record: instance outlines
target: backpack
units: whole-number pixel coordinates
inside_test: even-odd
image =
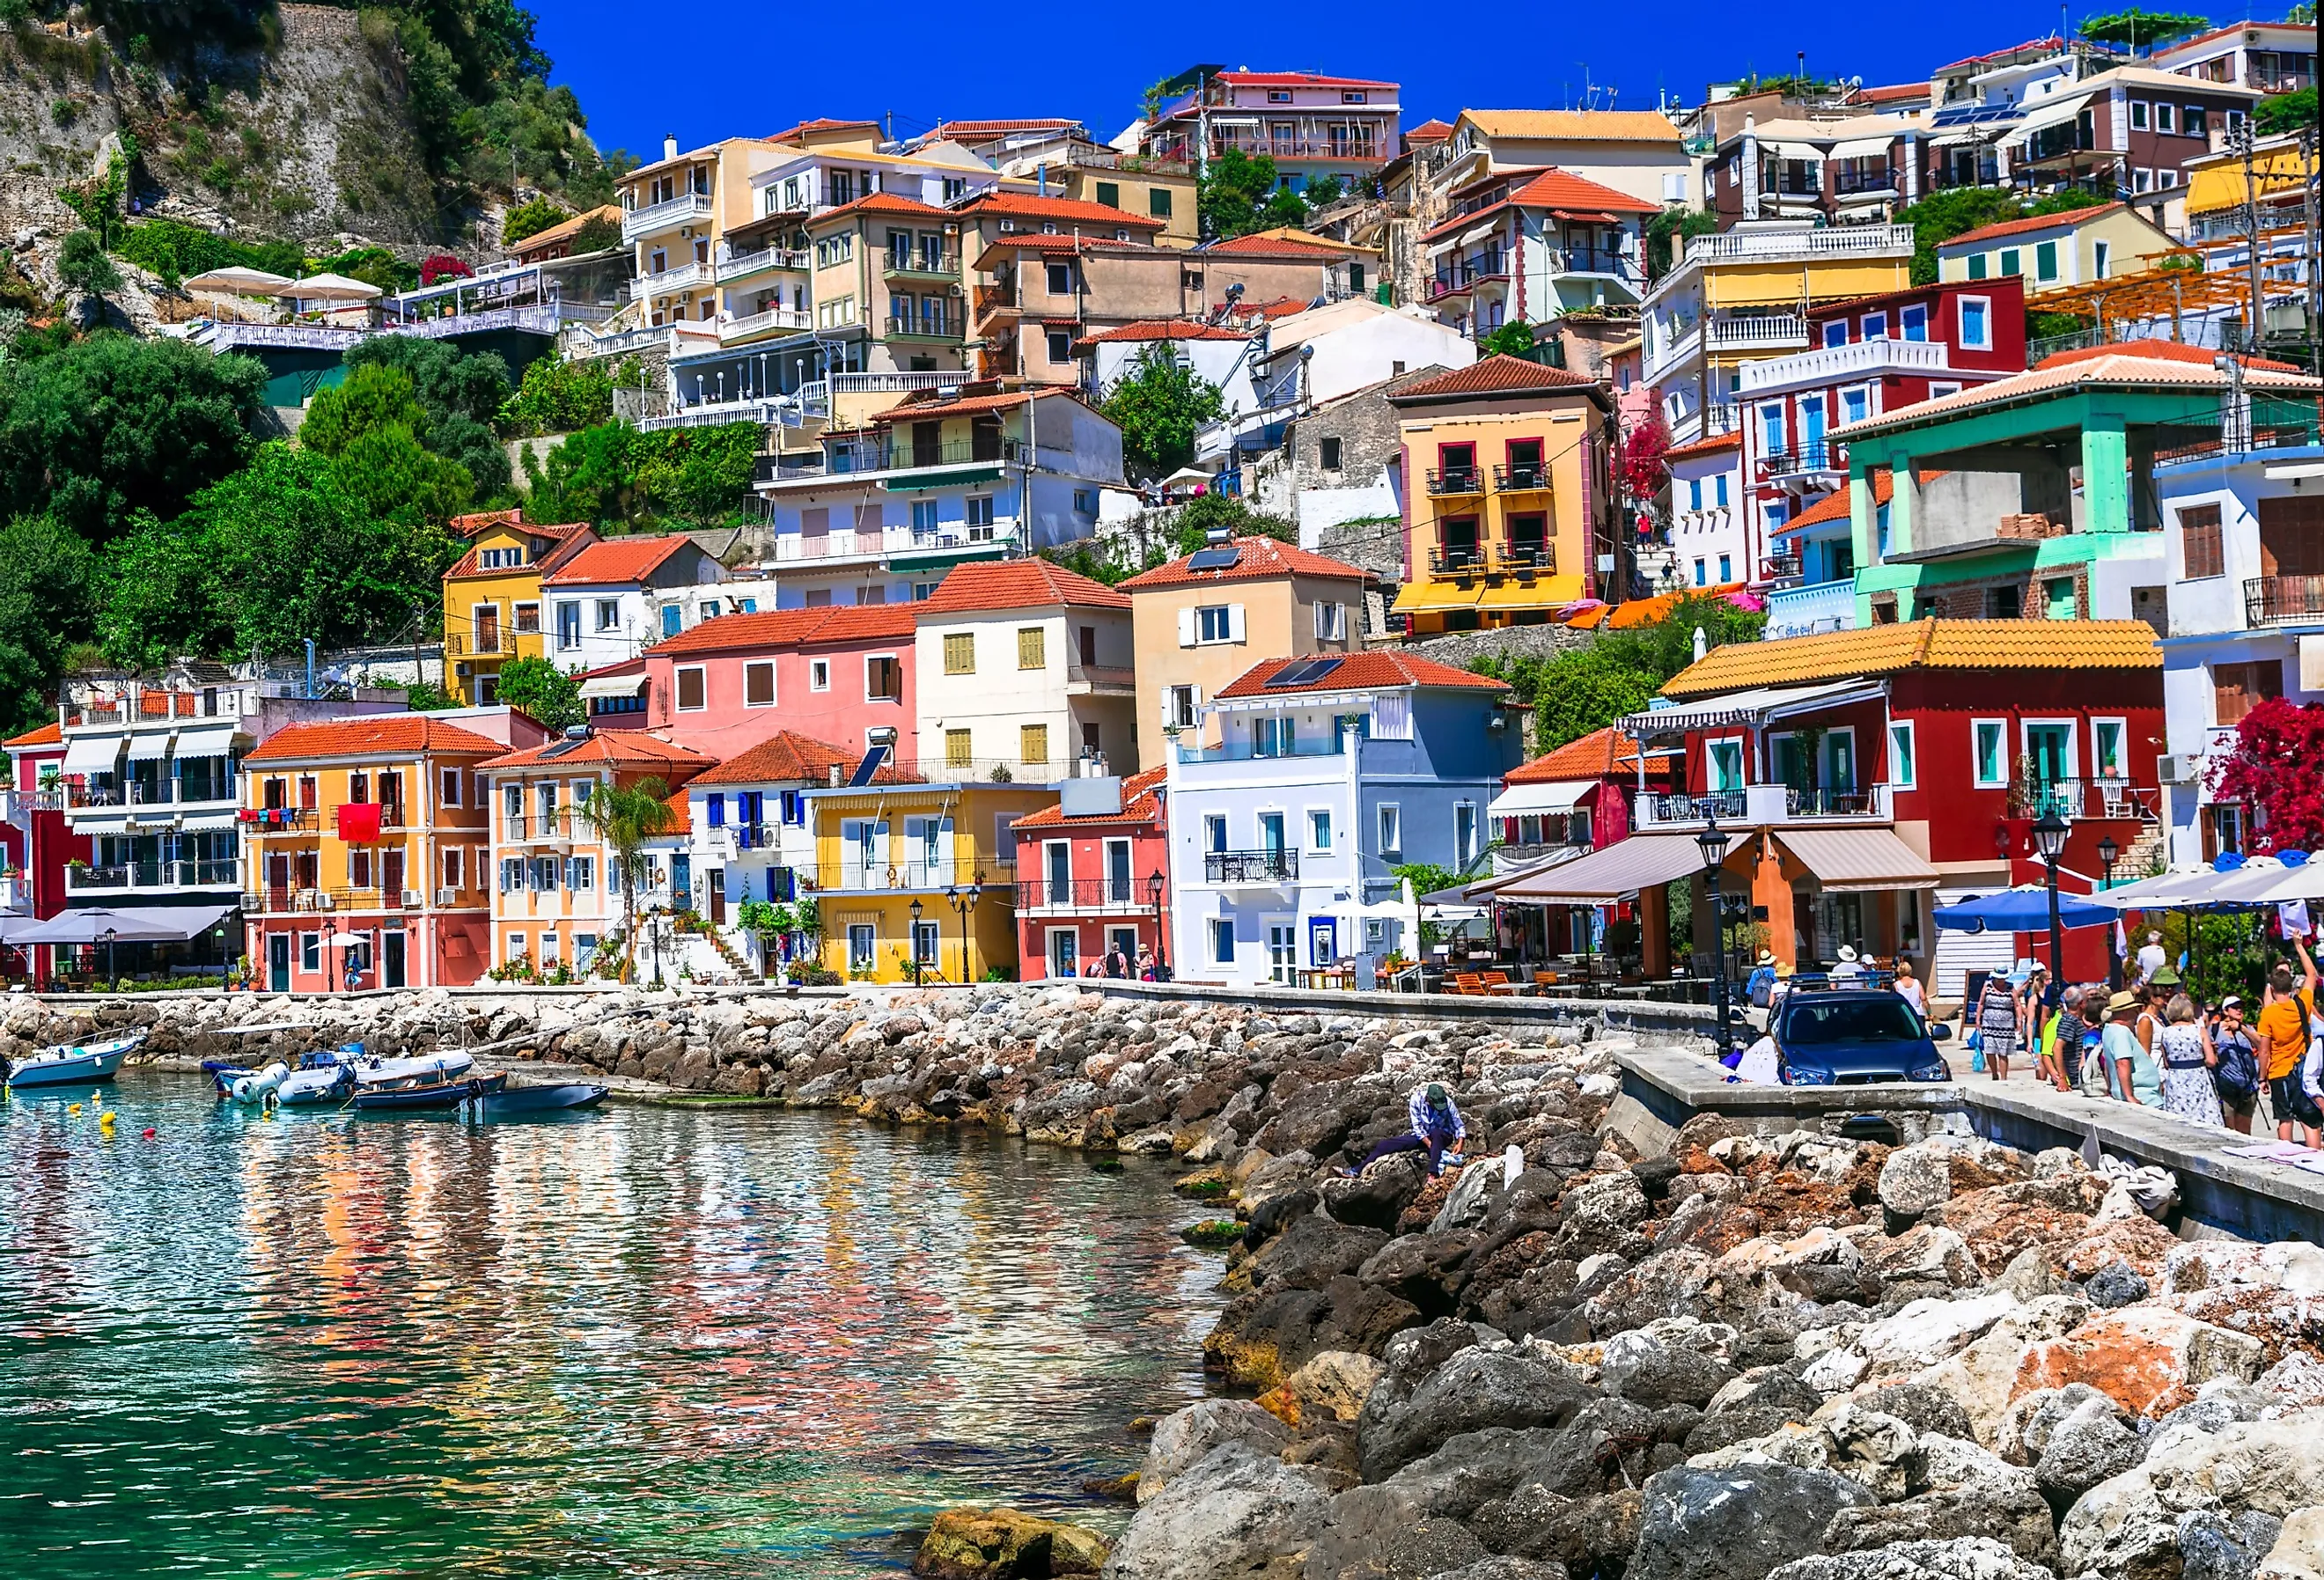
[[[2239,1107],[2255,1098],[2259,1085],[2259,1072],[2255,1054],[2247,1041],[2217,1043],[2218,1061],[2213,1073],[2215,1088]]]

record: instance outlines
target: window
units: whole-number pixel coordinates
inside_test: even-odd
[[[2190,579],[2218,577],[2225,574],[2221,511],[2218,504],[2181,507],[2176,513],[2182,556],[2182,576]]]
[[[973,542],[992,541],[995,535],[995,502],[992,496],[971,496],[964,500],[964,515],[969,540]]]
[[[2019,586],[2013,584],[1988,588],[1986,596],[1986,617],[1995,619],[2013,619],[2020,617],[2023,612],[2023,590]]]
[[[1072,263],[1050,262],[1046,266],[1046,282],[1048,294],[1055,297],[1069,297],[1074,293],[1074,271]]]
[[[2092,764],[2095,776],[2103,779],[2120,779],[2125,777],[2124,757],[2126,721],[2119,718],[2095,718],[2091,720]]]
[[[1046,668],[1046,629],[1040,626],[1019,628],[1017,633],[1018,667],[1020,670],[1038,670]]]
[[[945,672],[949,675],[975,673],[974,633],[952,633],[945,634],[943,643]]]
[[[1825,323],[1821,328],[1822,345],[1827,347],[1835,347],[1846,345],[1849,338],[1847,326],[1844,320]]]
[[[706,670],[700,666],[681,668],[676,670],[676,707],[680,711],[700,711],[706,707]]]
[[[1267,94],[1267,102],[1270,104],[1289,104],[1293,102],[1293,94],[1289,89],[1280,88],[1270,88]]]
[[[1045,333],[1047,361],[1054,365],[1068,364],[1073,360],[1073,336],[1069,329],[1052,328]]]
[[[1085,667],[1095,666],[1098,662],[1097,630],[1094,626],[1083,625],[1076,627],[1077,654],[1079,662]]]
[[[865,696],[867,701],[882,701],[899,702],[901,698],[900,660],[896,655],[870,655],[865,661]]]
[[[1342,90],[1342,105],[1363,105],[1367,103],[1367,92],[1363,90]]]
[[[809,688],[811,691],[818,692],[828,691],[830,685],[830,665],[827,660],[810,660],[809,668]]]
[[[2004,248],[1999,254],[2000,273],[2004,277],[2022,275],[2022,261],[2020,248]]]
[[[1899,315],[1900,324],[1903,338],[1906,341],[1923,341],[1927,340],[1928,310],[1925,305],[1914,304],[1901,308]]]
[[[857,973],[872,970],[876,957],[876,926],[871,923],[850,923],[847,928],[848,958],[849,969]]]
[[[1785,408],[1781,402],[1768,402],[1758,407],[1762,428],[1762,453],[1769,457],[1785,451]]]
[[[1076,513],[1087,516],[1095,516],[1100,506],[1096,489],[1075,488],[1073,499],[1073,508]]]
[[[529,952],[528,935],[519,931],[510,931],[505,936],[506,957],[511,960],[527,957]]]
[[[1988,271],[1987,255],[1981,252],[1970,255],[1967,261],[1967,277],[1972,281],[1987,279]]]
[[[1692,560],[1692,585],[1700,588],[1707,586],[1707,563],[1704,558],[1697,557]]]
[[[1897,721],[1888,725],[1888,781],[1893,788],[1909,790],[1916,785],[1915,726],[1912,721]]]
[[[2169,103],[2156,103],[2153,107],[2154,130],[2159,134],[2172,134],[2175,133],[2176,106]]]
[[[1722,473],[1714,477],[1714,505],[1723,508],[1729,504],[1728,476]]]
[[[1869,414],[1868,386],[1858,385],[1844,389],[1840,393],[1840,420],[1843,424],[1864,420]]]
[[[620,623],[620,605],[618,599],[599,599],[595,601],[595,630],[601,633],[618,630]]]
[[[2282,664],[2281,661],[2212,665],[2217,725],[2226,726],[2239,723],[2260,701],[2282,696]]]
[[[749,707],[772,707],[776,701],[776,683],[775,664],[770,661],[746,662],[743,667],[744,703]]]
[[[1719,556],[1719,579],[1721,586],[1732,582],[1731,555],[1722,554]]]
[[[306,932],[300,934],[300,969],[308,974],[319,972],[321,960],[320,943],[320,934],[314,932]]]
[[[1211,918],[1206,924],[1209,939],[1210,957],[1213,964],[1231,965],[1234,959],[1235,941],[1233,921],[1229,918]]]
[[[1690,509],[1699,513],[1703,507],[1702,480],[1699,478],[1690,480],[1688,485],[1690,493]]]
[[[2153,184],[2153,173],[2149,168],[2139,167],[2133,170],[2133,191],[2142,193],[2151,189]]]
[[[1319,447],[1321,467],[1326,471],[1339,471],[1342,467],[1342,439],[1336,435],[1322,438]]]
[[[1179,729],[1192,728],[1195,723],[1196,688],[1190,685],[1177,685],[1167,688],[1164,700],[1164,715],[1166,725]]]
[[[1172,214],[1172,192],[1166,188],[1157,187],[1148,190],[1149,217],[1167,219]]]
[[[1888,334],[1888,319],[1885,312],[1866,313],[1862,321],[1862,337],[1866,340],[1886,338]]]
[[[1252,720],[1253,750],[1256,755],[1263,757],[1287,757],[1295,754],[1296,750],[1296,721],[1294,716],[1264,716]]]
[[[521,603],[513,605],[513,623],[515,631],[521,633],[538,634],[541,630],[540,606],[538,603]]]
[[[2150,124],[2149,105],[2146,101],[2134,100],[2129,104],[2130,124],[2133,130],[2148,130]]]
[[[2054,282],[2059,276],[2058,244],[2054,241],[2038,243],[2035,249],[2035,276],[2038,282]]]
[[[1120,187],[1118,182],[1096,182],[1095,187],[1095,199],[1100,205],[1120,208]]]
[[[2103,239],[2093,239],[2093,273],[2095,278],[2103,279],[2107,275],[2110,260],[2110,243]]]
[[[1928,386],[1928,399],[1934,400],[1959,393],[1963,386],[1956,382],[1932,382]]]
[[[712,792],[705,799],[705,813],[707,826],[714,828],[725,827],[725,799],[723,792]]]
[[[1964,297],[1959,300],[1960,339],[1964,348],[1985,350],[1991,349],[1989,300],[1983,298]]]
[[[1341,642],[1346,640],[1346,605],[1335,602],[1327,603],[1319,602],[1314,607],[1314,634],[1318,641]]]
[[[457,769],[446,769],[441,772],[441,804],[447,807],[456,807],[461,805],[461,774]]]
[[[522,892],[524,886],[524,864],[521,857],[507,857],[501,862],[499,874],[499,891],[503,893]]]
[[[592,856],[575,856],[568,859],[567,880],[568,889],[577,892],[592,892],[595,887],[595,858]]]
[[[1973,784],[1978,788],[1995,788],[2006,785],[2009,770],[2006,740],[2006,721],[1995,719],[1972,720],[1973,744]]]
[[[457,890],[462,887],[462,849],[456,846],[446,848],[442,854],[441,882],[444,888]]]
[[[1048,726],[1045,724],[1020,725],[1020,762],[1029,764],[1047,763],[1049,760]]]
[[[1705,763],[1710,790],[1712,793],[1726,794],[1740,791],[1744,787],[1744,745],[1739,737],[1707,742]]]
[[[1204,820],[1204,851],[1209,854],[1222,854],[1228,850],[1228,837],[1227,820],[1224,814],[1205,814]]]
[[[2046,578],[2043,583],[2044,617],[2054,620],[2071,620],[2076,618],[2079,602],[2075,580],[2072,577]]]
[[[1310,851],[1327,854],[1332,850],[1332,817],[1329,809],[1311,809],[1307,814]]]
[[[1384,857],[1399,856],[1402,853],[1400,808],[1397,804],[1382,803],[1378,808],[1379,855]]]
[[[665,638],[678,634],[682,631],[683,614],[682,605],[673,603],[663,606],[661,610],[661,632]]]
[[[1196,642],[1205,644],[1226,642],[1234,640],[1233,629],[1236,623],[1232,618],[1235,609],[1234,605],[1205,605],[1194,610]]]
[[[582,631],[582,617],[580,605],[577,602],[561,601],[556,606],[556,627],[558,644],[561,650],[576,649],[580,644]]]
[[[973,761],[971,731],[965,728],[951,728],[945,731],[945,759],[948,767],[965,766]]]

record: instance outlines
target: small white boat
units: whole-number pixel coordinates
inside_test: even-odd
[[[287,1074],[274,1092],[275,1102],[284,1106],[306,1106],[344,1103],[355,1089],[364,1050],[360,1043],[309,1054],[298,1070]]]
[[[52,1046],[26,1059],[13,1063],[0,1058],[0,1070],[5,1070],[6,1085],[17,1088],[94,1083],[113,1079],[124,1058],[145,1041],[147,1033],[139,1031],[130,1035],[97,1043]]]

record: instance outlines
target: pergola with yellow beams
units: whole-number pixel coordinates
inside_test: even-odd
[[[2139,321],[2206,315],[2229,307],[2249,319],[2252,284],[2245,270],[2206,272],[2195,265],[2149,269],[2031,295],[2025,299],[2026,310],[2084,316],[2097,321]],[[2304,296],[2306,286],[2299,282],[2262,280],[2264,297],[2291,299]],[[2165,255],[2188,258],[2189,265],[2198,263],[2190,253]]]

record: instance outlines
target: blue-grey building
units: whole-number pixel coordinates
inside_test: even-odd
[[[1521,723],[1504,683],[1408,654],[1371,651],[1263,661],[1217,693],[1204,710],[1219,721],[1219,746],[1173,745],[1167,766],[1173,960],[1179,979],[1219,984],[1289,983],[1359,954],[1416,953],[1416,912],[1404,904],[1395,868],[1416,863],[1465,869],[1488,847],[1486,808],[1523,754]]]

